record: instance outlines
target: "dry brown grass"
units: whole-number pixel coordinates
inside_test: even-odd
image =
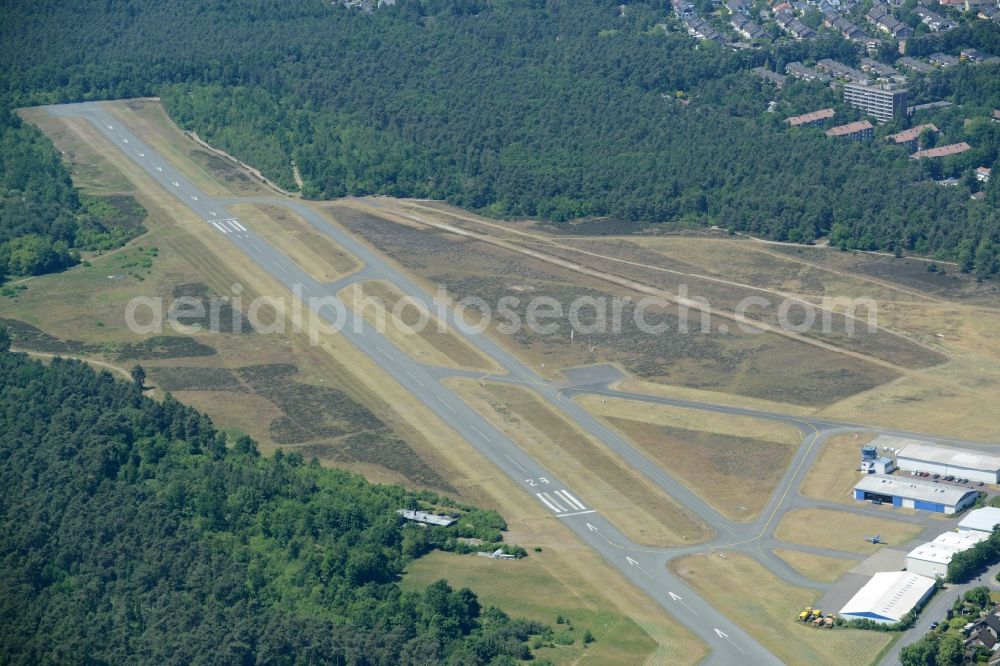
[[[459,338],[457,334],[447,329],[440,328],[436,314],[424,310],[425,323],[421,322],[421,314],[413,304],[399,306],[405,295],[396,287],[384,281],[368,281],[353,284],[341,290],[338,295],[343,302],[356,313],[360,312],[369,323],[381,329],[394,344],[421,363],[455,368],[475,370],[485,373],[496,370],[497,364],[486,359]]]
[[[332,282],[357,270],[360,266],[359,262],[338,246],[325,234],[319,232],[293,212],[282,207],[262,204],[244,204],[229,207],[230,211],[251,227],[258,234],[318,282]]]
[[[893,636],[887,633],[840,628],[828,629],[815,628],[796,622],[797,615],[805,606],[814,606],[820,596],[818,592],[787,585],[753,559],[735,552],[725,559],[709,554],[687,556],[673,561],[670,566],[709,602],[741,626],[787,664],[827,664],[831,666],[866,665],[875,663],[883,650],[892,642]]]
[[[874,438],[874,434],[847,433],[832,436],[828,439],[802,483],[800,490],[804,495],[820,499],[848,504],[856,502],[853,498],[853,488],[863,475],[859,470],[860,458],[860,447]]]
[[[581,405],[604,418],[653,460],[719,511],[732,520],[750,520],[758,516],[775,490],[800,441],[798,431],[788,426],[751,418],[711,414],[667,406],[589,396],[580,399]]]
[[[857,564],[854,560],[812,554],[790,549],[779,548],[774,550],[775,554],[785,561],[797,571],[808,578],[820,582],[834,582]]]
[[[797,509],[785,513],[774,534],[778,539],[792,543],[859,553],[872,553],[888,545],[899,546],[916,537],[923,530],[922,526],[896,521],[889,518],[880,518],[829,509]],[[866,541],[866,536],[881,535],[884,543],[874,544]]]
[[[636,472],[601,443],[597,443],[546,406],[531,391],[508,385],[468,380],[450,379],[447,383],[458,390],[464,399],[516,442],[539,463],[556,473],[572,488],[585,489],[582,499],[609,519],[631,539],[639,543],[658,546],[688,544],[702,541],[709,536],[708,528]]]

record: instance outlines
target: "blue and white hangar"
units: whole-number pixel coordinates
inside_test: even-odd
[[[854,497],[858,500],[869,500],[904,508],[911,508],[947,514],[953,514],[974,504],[978,496],[977,491],[968,488],[922,481],[911,477],[896,477],[881,475],[867,475],[854,486]]]

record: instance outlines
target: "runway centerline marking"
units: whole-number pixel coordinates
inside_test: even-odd
[[[528,470],[509,455],[505,454],[505,457],[509,460],[523,472],[527,472]]]
[[[288,274],[288,270],[283,266],[276,261],[277,260],[272,260],[272,263],[278,268],[285,273]]]
[[[489,442],[493,441],[486,435],[484,433],[474,426],[470,426],[472,430],[473,430],[478,434],[484,439]]]

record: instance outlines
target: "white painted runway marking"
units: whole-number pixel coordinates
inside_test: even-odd
[[[158,172],[162,172],[162,167],[158,165],[155,165],[154,167]]]
[[[470,426],[472,430],[476,432],[478,434],[484,439],[489,442],[492,440],[477,428],[474,426]]]
[[[211,216],[215,217],[216,216],[216,212],[214,211],[209,211]]]
[[[527,469],[524,467],[514,459],[508,455],[506,453],[505,456],[506,457],[523,472],[527,472]]]
[[[383,355],[390,360],[393,360],[393,357],[382,348],[376,345],[376,349]]]
[[[554,498],[546,492],[538,493],[550,502],[557,507],[557,512],[563,512],[567,510],[560,504],[558,500]]]
[[[214,226],[220,231],[225,234],[225,233],[229,233],[228,230],[223,227],[218,223],[216,222],[212,222],[213,227]]]
[[[415,381],[416,381],[419,386],[423,387],[424,385],[413,373],[408,370],[404,371],[409,377]]]
[[[451,412],[456,413],[457,413],[454,407],[453,407],[443,398],[439,397],[439,399]]]
[[[553,493],[565,501],[573,508],[580,510],[585,510],[587,507],[566,490],[565,489],[557,491]]]
[[[252,243],[250,243],[250,245],[254,250],[260,254],[262,254],[262,250],[256,245]]]
[[[233,231],[239,231],[238,225],[234,224],[234,220],[225,220],[221,222],[223,223],[222,224],[226,225]]]
[[[300,286],[304,292],[308,293],[312,293],[312,292],[311,288],[306,285],[300,283],[299,287]]]
[[[199,200],[198,199],[198,197],[194,195],[191,195],[191,199],[195,201]]]
[[[272,261],[273,264],[282,271],[287,274],[288,270],[283,266],[276,261]]]
[[[580,511],[571,513],[567,513],[561,514],[556,517],[563,518],[575,516],[596,513],[596,510],[586,510],[584,511]]]
[[[121,137],[123,142],[127,144],[129,143],[128,139],[124,137]]]
[[[179,182],[175,181],[172,181],[172,185],[175,187],[179,187]]]
[[[145,157],[145,155],[143,152],[139,151],[137,151],[137,155],[140,157]]]
[[[113,126],[109,124],[105,124],[106,128],[109,130],[113,130]]]
[[[241,231],[247,231],[247,229],[243,226],[235,219],[234,219],[230,222]]]
[[[544,496],[544,493],[536,493],[536,497],[537,497],[546,505],[553,511],[557,513],[561,513],[562,509],[557,507]]]

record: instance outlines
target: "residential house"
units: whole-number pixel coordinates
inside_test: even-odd
[[[922,23],[926,25],[930,30],[934,32],[951,30],[957,27],[957,23],[948,18],[941,15],[929,9],[922,7],[918,7],[914,9],[914,13],[921,18]]]
[[[936,134],[941,133],[936,126],[928,123],[915,126],[892,135],[888,136],[887,140],[897,145],[907,147],[911,153],[917,150],[920,136],[927,130]]]
[[[830,80],[830,77],[804,65],[798,61],[786,64],[786,73],[797,78],[807,81],[815,81],[826,82]]]
[[[813,125],[820,126],[824,124],[826,120],[834,117],[835,113],[833,108],[828,108],[797,116],[786,118],[785,122],[794,127],[809,126]]]
[[[943,68],[954,66],[960,62],[957,57],[938,52],[928,56],[931,63]]]
[[[860,62],[860,66],[862,71],[868,72],[882,78],[890,78],[900,76],[899,72],[892,66],[880,62],[868,57],[863,57]]]
[[[786,78],[785,76],[762,67],[757,67],[750,70],[756,75],[765,80],[774,84],[780,89],[783,85]]]
[[[965,152],[971,149],[968,143],[964,142],[956,143],[918,151],[910,156],[910,159],[937,158],[955,155]]]
[[[817,62],[816,69],[827,72],[836,78],[849,80],[858,83],[867,84],[870,80],[865,73],[836,61],[829,59],[822,59]]]
[[[987,167],[978,167],[975,171],[975,177],[979,182],[988,183],[990,179],[991,175],[991,168]]]
[[[916,72],[925,74],[933,72],[934,68],[928,64],[911,57],[905,56],[897,60],[896,64]]]
[[[865,120],[850,123],[828,129],[825,133],[827,137],[834,137],[857,142],[871,140],[873,133],[873,126],[869,121]]]

